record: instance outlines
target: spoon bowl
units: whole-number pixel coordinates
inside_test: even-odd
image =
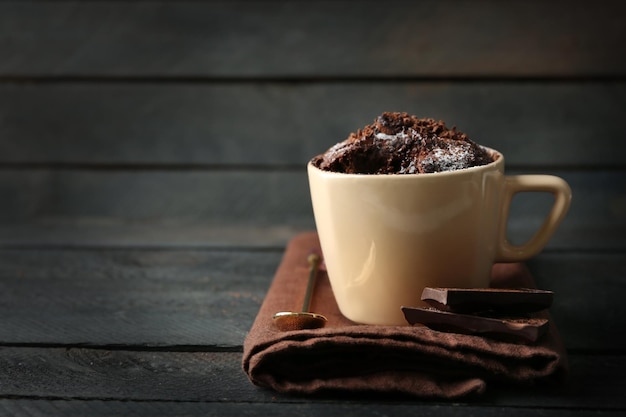
[[[280,312],[273,315],[274,323],[279,330],[284,331],[296,330],[315,329],[324,327],[327,321],[326,317],[319,314],[308,312]]]

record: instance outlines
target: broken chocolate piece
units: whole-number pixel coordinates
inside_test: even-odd
[[[504,314],[521,314],[535,312],[549,308],[553,300],[553,291],[524,288],[509,289],[493,288],[445,288],[425,287],[421,299],[439,310],[461,313],[476,313],[488,311]]]
[[[547,319],[535,318],[496,318],[461,314],[426,308],[408,307],[403,306],[402,310],[408,323],[412,325],[424,325],[434,330],[456,333],[477,335],[505,339],[511,339],[532,342],[537,341],[547,330],[549,323]]]

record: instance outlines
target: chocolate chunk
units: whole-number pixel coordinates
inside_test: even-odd
[[[442,310],[460,313],[475,313],[487,311],[504,314],[523,314],[542,310],[550,307],[553,300],[553,291],[524,288],[509,289],[489,288],[445,288],[425,287],[421,299],[436,308]]]
[[[403,306],[402,310],[408,323],[412,325],[424,325],[434,330],[456,333],[477,335],[509,340],[514,340],[530,342],[535,342],[547,331],[549,323],[547,319],[535,318],[498,318],[461,314],[433,309],[408,307]]]

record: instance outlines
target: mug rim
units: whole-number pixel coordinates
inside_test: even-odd
[[[416,177],[428,178],[450,176],[460,176],[466,173],[474,172],[496,168],[504,165],[504,155],[500,152],[490,147],[479,145],[492,154],[494,160],[488,164],[475,166],[454,170],[444,171],[440,171],[429,173],[391,173],[375,174],[353,173],[348,173],[323,170],[313,164],[313,159],[308,161],[307,166],[310,170],[315,170],[325,175],[346,178],[418,178]]]

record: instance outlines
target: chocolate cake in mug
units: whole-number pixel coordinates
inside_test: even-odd
[[[487,164],[493,162],[493,156],[488,150],[469,139],[466,134],[446,126],[444,122],[428,118],[418,118],[407,113],[393,112],[384,112],[373,123],[353,133],[344,141],[336,144],[324,153],[313,158],[313,165],[323,170],[342,173],[375,174],[411,174],[450,171]]]

